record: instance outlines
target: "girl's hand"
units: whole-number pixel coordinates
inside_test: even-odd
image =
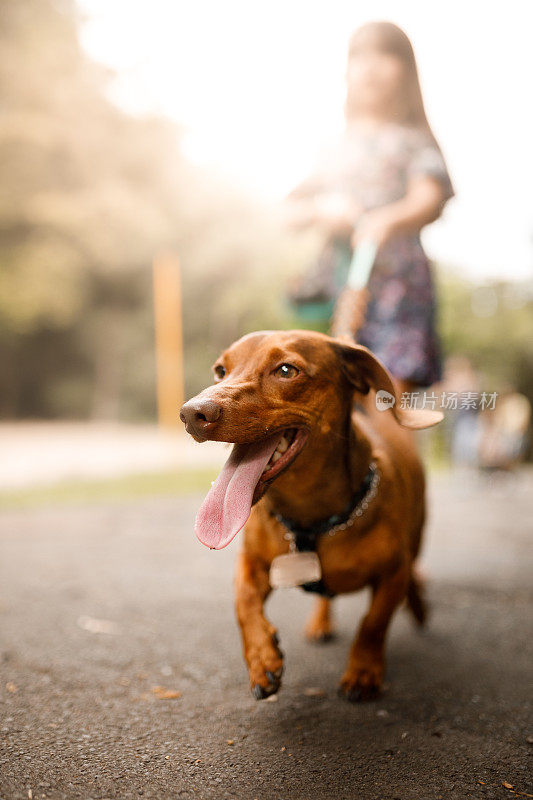
[[[362,215],[358,223],[352,236],[352,246],[355,248],[361,241],[371,241],[376,245],[378,249],[389,241],[396,233],[394,216],[387,207],[383,207],[369,211]]]
[[[347,197],[341,194],[326,194],[316,198],[315,203],[315,215],[316,223],[327,230],[328,233],[349,235],[361,213],[361,209],[357,206]]]
[[[385,244],[396,235],[405,234],[410,235],[419,232],[426,225],[438,219],[441,213],[446,199],[442,185],[436,179],[425,176],[412,180],[404,197],[388,205],[368,211],[360,219],[353,235],[352,242],[353,246],[364,240],[371,240],[379,247]]]

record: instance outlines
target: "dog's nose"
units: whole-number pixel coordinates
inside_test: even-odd
[[[180,411],[180,418],[185,425],[188,432],[202,436],[206,434],[213,427],[220,417],[223,408],[216,402],[210,399],[198,399],[193,398],[184,404]]]

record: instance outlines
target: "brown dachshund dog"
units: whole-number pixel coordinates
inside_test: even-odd
[[[231,455],[201,507],[196,520],[196,533],[201,542],[216,550],[226,546],[246,523],[236,574],[236,608],[253,695],[259,700],[278,691],[283,665],[275,629],[264,615],[264,603],[273,586],[299,585],[322,594],[305,632],[311,640],[325,640],[331,636],[330,597],[371,586],[373,599],[353,642],[339,691],[351,701],[369,699],[379,693],[383,677],[385,635],[393,613],[405,598],[416,619],[422,624],[426,610],[413,567],[420,545],[425,513],[423,470],[410,434],[405,428],[426,428],[440,421],[442,414],[438,411],[402,409],[389,373],[369,350],[313,331],[256,332],[239,339],[214,364],[215,383],[182,406],[180,416],[190,434],[198,441],[214,440],[235,443]]]

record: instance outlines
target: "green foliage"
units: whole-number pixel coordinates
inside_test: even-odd
[[[68,0],[5,0],[0,38],[0,85],[5,103],[0,123],[0,163],[4,169],[0,189],[0,342],[4,383],[0,397],[0,409],[6,416],[143,417],[155,415],[151,264],[156,252],[169,249],[179,254],[183,270],[188,387],[193,391],[208,378],[208,367],[222,343],[258,324],[282,324],[282,315],[276,307],[276,282],[288,263],[286,249],[263,210],[211,177],[191,168],[181,156],[179,130],[165,120],[129,117],[106,99],[108,73],[91,63],[78,45],[76,7]]]
[[[179,129],[163,119],[131,117],[107,100],[108,73],[89,60],[79,45],[74,0],[3,0],[0,34],[0,89],[3,99],[0,132],[0,320],[1,379],[0,412],[9,417],[89,417],[143,419],[155,417],[155,385],[151,263],[160,250],[178,253],[182,267],[186,389],[190,397],[210,380],[209,367],[222,348],[251,329],[307,327],[283,302],[289,276],[304,268],[317,249],[313,238],[286,236],[273,210],[255,203],[213,175],[194,168],[181,155]],[[511,381],[533,396],[531,301],[520,307],[510,299],[508,286],[495,287],[498,300],[492,317],[479,318],[472,311],[473,285],[441,269],[441,324],[446,353],[465,352],[494,384]]]
[[[482,375],[486,385],[500,391],[504,386],[511,385],[533,400],[533,290],[531,284],[511,284],[503,282],[476,284],[461,277],[453,269],[441,267],[439,271],[440,328],[445,354],[460,354],[468,356],[474,368]]]
[[[119,477],[95,480],[73,480],[56,483],[50,485],[0,491],[0,510],[71,504],[88,504],[105,501],[118,501],[147,497],[167,495],[174,497],[180,494],[189,494],[193,492],[205,493],[217,475],[217,469],[188,469],[182,470],[128,475]]]

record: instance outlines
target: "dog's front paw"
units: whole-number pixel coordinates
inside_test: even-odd
[[[343,697],[351,702],[359,702],[372,700],[378,697],[381,691],[383,672],[383,665],[379,663],[367,662],[367,663],[348,668],[342,677],[338,690],[339,696]]]
[[[277,644],[277,636],[274,634],[260,646],[249,650],[245,658],[248,662],[251,690],[255,699],[260,700],[276,693],[280,688],[283,669],[283,655]]]

